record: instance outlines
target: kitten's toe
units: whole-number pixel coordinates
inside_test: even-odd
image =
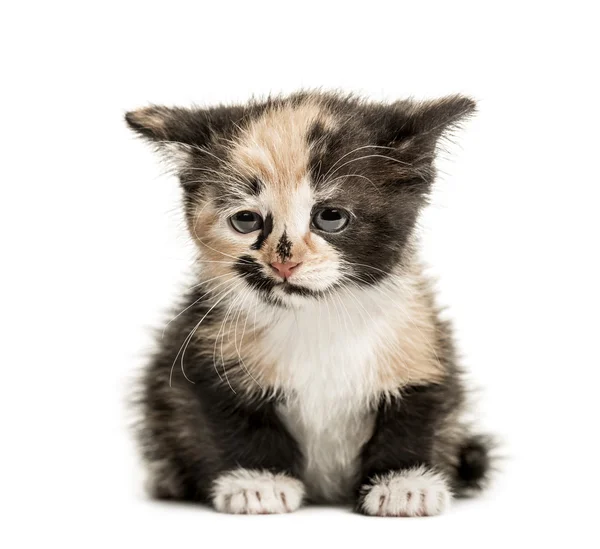
[[[402,516],[406,517],[429,516],[440,514],[449,506],[451,495],[443,475],[423,467],[393,472],[374,478],[372,482],[362,487],[357,509],[364,514],[378,516]]]
[[[304,495],[304,486],[299,480],[284,474],[275,474],[265,471],[238,469],[219,476],[213,484],[212,499],[215,509],[221,512],[237,514],[271,514],[291,512],[297,510],[301,505]]]

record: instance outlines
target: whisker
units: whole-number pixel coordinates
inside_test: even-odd
[[[246,366],[244,361],[242,357],[241,349],[244,341],[243,340],[246,330],[249,314],[245,312],[245,321],[240,342],[240,346],[238,349],[237,342],[237,328],[239,320],[242,307],[240,306],[237,319],[235,324],[234,339],[234,345],[238,354],[239,359],[242,366],[245,371],[254,382],[263,390],[263,388],[261,385],[254,377]],[[251,294],[253,288],[249,288],[246,294],[244,294],[244,303],[247,296]]]
[[[221,350],[221,366],[225,375],[227,383],[234,394],[236,394],[236,392],[231,385],[228,378],[224,358],[223,345],[225,334],[225,329],[229,315],[234,306],[240,298],[238,295],[232,302],[229,306],[226,312],[224,319],[221,324],[219,331],[215,340],[215,344],[213,354],[213,361],[216,369],[216,349],[219,339],[220,335],[222,331],[220,350]]]
[[[194,260],[194,263],[211,263],[222,264],[233,265],[234,263],[230,261],[226,261],[222,260],[223,261],[215,260],[204,260],[200,259],[198,260]],[[252,262],[243,260],[244,259],[238,258],[237,261],[243,263],[248,264],[252,264]]]
[[[337,181],[341,179],[352,177],[356,177],[360,178],[365,179],[370,183],[379,194],[382,194],[381,189],[379,189],[371,179],[365,176],[358,174],[350,174],[346,175],[343,175],[327,181],[327,185],[331,185],[336,181]]]
[[[348,260],[343,260],[345,264],[350,265],[367,267],[387,275],[394,276],[392,275],[394,274],[389,271],[385,271],[367,264],[363,264],[354,262],[346,261]]]
[[[186,337],[175,358],[170,371],[169,380],[169,386],[172,387],[172,380],[173,370],[178,358],[181,352],[181,360],[182,372],[183,370],[183,360],[185,351],[189,342],[199,327],[205,319],[216,306],[230,293],[238,286],[244,281],[240,281],[239,284],[223,292],[217,302],[213,305],[196,325],[190,334]],[[195,383],[190,380],[186,377],[191,383]],[[185,350],[183,348],[185,344]]]
[[[337,296],[341,306],[345,312],[352,325],[355,334],[359,333],[356,328],[356,326],[352,317],[347,307],[338,292],[336,295]],[[345,325],[348,330],[346,322],[345,324]]]
[[[391,289],[388,289],[385,285],[378,284],[369,286],[369,287],[379,291],[386,299],[390,301],[401,310],[406,317],[421,336],[426,345],[428,346],[441,370],[443,367],[435,349],[432,345],[428,337],[427,338],[414,320],[413,316],[408,308],[407,308],[397,300],[396,300],[394,295],[390,293]],[[394,283],[396,284],[401,281],[399,278],[395,278]],[[383,307],[379,306],[379,308],[383,310]]]
[[[340,157],[330,168],[326,174],[324,175],[323,179],[327,179],[331,172],[335,167],[340,162],[345,158],[358,151],[363,150],[369,148],[373,148],[394,149],[391,147],[372,145],[364,145],[348,152]]]
[[[341,318],[340,313],[338,309],[337,305],[334,300],[333,302],[334,291],[333,289],[329,289],[328,293],[331,298],[332,296],[332,304],[334,305],[336,312],[336,313],[338,320],[338,324],[341,328],[342,321],[341,323]]]
[[[258,289],[257,287],[256,296],[256,298],[254,316],[253,333],[254,339],[255,344],[256,342],[256,324],[258,308],[259,294],[260,290],[261,291],[265,284],[263,281]]]
[[[376,324],[375,321],[371,315],[361,302],[354,294],[349,287],[343,287],[348,293],[363,310],[368,316],[373,326],[374,325]],[[356,285],[355,285],[356,288],[363,289]]]
[[[225,253],[215,249],[210,246],[200,239],[200,238],[197,233],[196,228],[196,224],[195,222],[192,226],[193,231],[195,236],[201,244],[212,250],[225,256],[234,259],[237,261],[240,259],[233,256]],[[204,209],[208,203],[209,202],[206,203],[198,213],[196,217],[196,219],[199,215]]]
[[[232,278],[221,283],[220,283],[212,289],[205,293],[196,300],[181,311],[179,313],[166,323],[162,333],[162,337],[164,338],[165,333],[170,324],[188,310],[201,301],[201,300],[219,287],[237,277],[232,276]],[[229,275],[229,273],[224,274],[226,275],[221,275],[208,280],[203,283],[209,282],[218,278]],[[193,288],[202,284],[202,283],[192,287]]]
[[[371,158],[384,158],[405,166],[412,167],[412,164],[402,161],[386,155],[373,154],[369,155],[362,156],[358,158],[352,159],[346,162],[337,168],[331,175],[332,176],[344,167],[354,162]]]

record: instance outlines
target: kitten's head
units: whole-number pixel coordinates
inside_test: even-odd
[[[434,177],[433,160],[438,139],[476,109],[473,100],[458,95],[427,102],[400,101],[392,104],[373,104],[351,97],[318,93],[303,93],[284,98],[271,99],[242,106],[222,106],[206,109],[150,107],[127,113],[126,119],[131,128],[155,144],[164,157],[174,165],[184,190],[185,210],[190,233],[197,244],[204,273],[218,282],[234,278],[236,283],[222,286],[236,292],[253,289],[266,301],[281,305],[299,305],[342,286],[375,284],[405,262],[410,256],[410,240],[419,211],[425,202]]]

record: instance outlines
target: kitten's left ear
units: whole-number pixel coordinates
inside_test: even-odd
[[[396,143],[401,144],[407,140],[415,139],[420,143],[434,145],[441,137],[457,127],[476,112],[476,104],[474,100],[468,97],[460,95],[454,95],[439,99],[419,102],[411,101],[400,101],[391,105],[390,116],[387,121],[386,136],[390,143]]]

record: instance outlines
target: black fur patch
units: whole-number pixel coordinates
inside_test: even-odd
[[[463,489],[481,489],[487,478],[491,468],[490,457],[490,451],[493,444],[489,437],[481,436],[473,436],[466,441],[460,450],[457,471],[457,479]]]
[[[297,295],[305,297],[311,297],[316,298],[322,296],[323,294],[322,292],[311,290],[307,288],[300,286],[294,284],[289,282],[281,283],[282,290],[287,294],[292,295]]]
[[[244,255],[235,263],[235,268],[246,281],[258,291],[264,294],[270,292],[275,285],[275,282],[264,274],[261,266],[252,256]]]
[[[254,196],[258,196],[263,190],[264,189],[264,185],[262,181],[258,178],[252,178],[249,182],[250,194]]]
[[[256,250],[260,250],[268,237],[271,233],[273,229],[273,219],[272,214],[268,213],[264,220],[262,230],[254,244],[252,244],[251,249]]]
[[[291,256],[292,243],[289,239],[285,230],[284,231],[277,245],[276,252],[282,263],[286,263],[285,262],[292,257]]]
[[[307,139],[310,148],[309,167],[309,171],[313,185],[317,186],[332,168],[334,163],[333,159],[344,147],[340,133],[327,130],[322,124],[317,122],[312,127],[307,135]]]
[[[435,428],[446,414],[460,402],[460,394],[455,393],[450,384],[432,384],[407,388],[402,397],[380,405],[375,428],[372,438],[364,447],[362,453],[362,483],[368,482],[373,476],[387,473],[391,470],[409,468],[421,465],[431,465]]]

